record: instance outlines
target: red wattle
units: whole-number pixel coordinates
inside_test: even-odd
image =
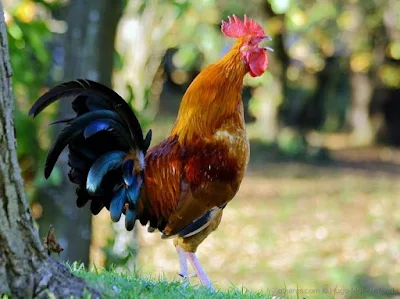
[[[252,51],[249,55],[248,58],[249,72],[252,77],[255,77],[260,76],[264,73],[268,66],[268,58],[265,50],[260,48],[256,51]]]

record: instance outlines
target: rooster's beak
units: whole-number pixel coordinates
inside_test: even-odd
[[[274,49],[270,47],[266,46],[267,47],[262,47],[266,50],[272,52],[274,52]]]
[[[269,36],[264,36],[262,40],[263,41],[272,41],[272,38]],[[263,48],[268,51],[274,52],[273,48],[272,48],[268,46],[264,46]]]

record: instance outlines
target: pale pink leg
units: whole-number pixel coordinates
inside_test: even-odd
[[[189,274],[187,260],[186,256],[184,252],[180,246],[176,245],[175,247],[178,255],[180,267],[180,272],[178,273],[183,279],[187,279],[189,278]]]
[[[195,253],[189,252],[184,252],[184,253],[186,256],[188,261],[190,262],[194,269],[196,274],[200,281],[203,286],[205,286],[211,290],[214,290],[212,284],[210,280],[201,266],[201,265]]]

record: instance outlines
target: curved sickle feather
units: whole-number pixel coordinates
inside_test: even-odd
[[[89,194],[95,194],[98,188],[99,188],[104,176],[110,171],[116,169],[121,166],[126,155],[126,153],[121,151],[111,151],[99,157],[94,163],[90,169],[88,175],[86,184],[86,188]]]
[[[128,186],[132,185],[134,178],[133,172],[134,170],[134,161],[130,159],[128,160],[126,160],[123,165],[123,175],[124,183]]]
[[[120,219],[122,213],[126,198],[126,190],[124,186],[121,186],[118,190],[114,195],[111,202],[109,212],[110,210],[110,215],[113,222],[118,222]]]
[[[128,231],[131,231],[133,229],[136,219],[137,215],[135,210],[131,209],[127,209],[126,213],[125,214],[125,226]]]
[[[132,139],[124,126],[119,122],[115,121],[111,119],[97,119],[99,120],[92,121],[85,129],[83,134],[86,139],[101,131],[105,130],[109,130],[117,132],[122,138],[122,139],[129,147],[134,148],[135,146],[135,140]]]
[[[83,134],[85,138],[86,139],[92,136],[101,131],[108,130],[109,130],[111,126],[110,123],[113,120],[102,119],[98,119],[100,120],[93,121],[87,126],[86,127],[83,133]]]
[[[127,196],[131,207],[131,204],[134,208],[135,207],[137,203],[139,197],[140,191],[140,186],[141,185],[137,184],[137,178],[135,175],[133,180],[134,184],[128,187],[127,192]]]
[[[152,130],[150,129],[146,135],[143,146],[145,147],[143,149],[144,153],[146,153],[146,152],[150,146],[152,135]]]
[[[97,111],[90,112],[76,118],[63,128],[57,137],[56,141],[52,145],[51,149],[50,149],[46,160],[44,172],[45,177],[48,178],[50,175],[59,156],[65,147],[76,137],[81,134],[84,129],[88,124],[94,120],[101,118],[109,118],[115,120],[119,120],[115,112],[106,110],[99,110]]]
[[[85,95],[88,96],[95,96],[104,99],[109,109],[113,109],[121,118],[128,127],[131,135],[136,142],[138,147],[142,150],[144,141],[143,138],[143,133],[139,122],[131,108],[120,95],[111,89],[99,83],[89,80],[80,79],[68,82],[57,86],[41,96],[34,104],[29,111],[29,115],[33,115],[35,117],[48,106],[52,103],[60,99],[65,99],[71,97],[76,97]]]

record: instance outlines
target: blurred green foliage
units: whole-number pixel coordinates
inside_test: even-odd
[[[44,88],[44,84],[49,73],[51,60],[51,54],[49,50],[49,44],[51,40],[51,33],[48,27],[48,17],[45,7],[31,1],[21,1],[6,11],[6,19],[9,49],[13,72],[13,88],[16,100],[15,121],[18,143],[17,151],[22,171],[23,176],[26,182],[26,189],[30,199],[33,194],[35,187],[34,181],[36,177],[37,171],[41,166],[43,161],[44,153],[40,146],[39,133],[40,124],[28,117],[28,112],[31,104],[40,94]]]
[[[126,3],[136,2],[135,13],[139,20],[154,3],[160,6],[175,8],[176,22],[161,42],[174,51],[171,60],[173,67],[171,78],[176,84],[186,86],[191,82],[195,73],[221,56],[232,41],[221,37],[219,28],[220,20],[233,13],[240,15],[246,13],[262,23],[267,33],[274,38],[273,46],[277,52],[270,54],[269,72],[260,78],[246,78],[246,83],[253,90],[249,105],[251,113],[258,119],[257,124],[265,134],[257,136],[267,141],[279,141],[286,125],[300,130],[301,134],[314,130],[328,132],[350,130],[348,112],[352,108],[349,72],[364,73],[373,80],[374,88],[400,88],[400,69],[398,65],[400,57],[399,22],[391,11],[400,7],[396,1],[386,0],[355,1],[351,0],[329,1],[253,0],[250,5],[232,0],[217,1],[213,0],[191,1],[182,0],[146,1],[132,1]],[[52,37],[48,25],[51,20],[49,11],[60,6],[61,1],[33,1],[25,0],[12,6],[10,12],[11,20],[8,25],[11,57],[14,69],[14,83],[20,109],[26,111],[27,99],[35,99],[48,76],[51,59],[48,47]],[[140,91],[130,80],[124,86],[126,100],[131,103],[144,102],[137,111],[146,127],[157,113],[147,113],[148,110],[156,111],[162,84],[156,83],[164,78],[157,73],[148,77],[143,75],[136,76],[143,86]],[[30,121],[25,126],[29,126],[32,132],[21,140],[21,156],[27,151],[25,144],[35,144],[34,130]],[[123,75],[131,65],[127,64],[123,52],[116,56],[116,70]],[[153,60],[160,49],[155,48],[148,56]],[[272,115],[276,118],[275,125],[264,120]],[[302,152],[308,145],[300,143],[297,152]],[[22,116],[17,125],[26,120]],[[157,32],[157,23],[153,29]]]

